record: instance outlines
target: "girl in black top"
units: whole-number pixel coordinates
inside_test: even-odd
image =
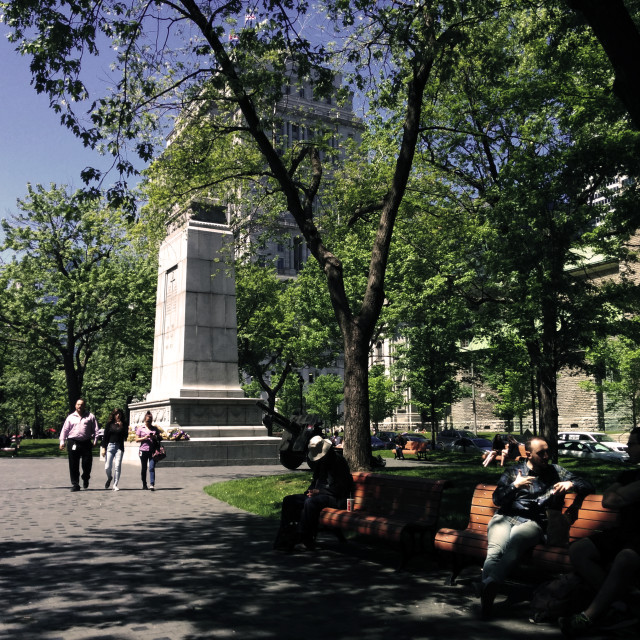
[[[121,473],[122,458],[124,453],[124,443],[128,436],[128,426],[126,425],[124,411],[118,408],[112,411],[107,424],[105,428],[101,446],[103,447],[106,462],[105,467],[107,478],[104,489],[108,489],[111,483],[112,479],[114,480],[113,491],[119,491],[118,483]]]

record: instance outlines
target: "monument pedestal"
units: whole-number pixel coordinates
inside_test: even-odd
[[[232,237],[222,211],[214,207],[199,206],[178,214],[169,223],[167,236],[160,247],[152,380],[151,390],[145,401],[129,405],[131,427],[143,424],[145,412],[151,411],[154,424],[167,433],[176,427],[188,433],[191,439],[163,442],[168,456],[160,463],[165,466],[185,466],[279,464],[279,438],[269,437],[262,421],[262,412],[256,405],[257,399],[246,398],[239,384],[235,295],[235,277],[230,263]]]
[[[280,439],[268,436],[266,427],[261,423],[262,412],[256,405],[256,399],[246,398],[182,398],[142,402],[130,405],[132,425],[142,424],[146,411],[152,411],[155,424],[167,433],[177,428],[189,433],[190,440],[163,441],[167,456],[160,464],[167,467],[190,466],[265,465],[279,464],[279,451]],[[124,461],[138,463],[137,444],[134,451],[125,456]]]

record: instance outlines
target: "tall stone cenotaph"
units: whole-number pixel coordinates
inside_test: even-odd
[[[162,466],[197,466],[278,464],[279,438],[268,437],[256,399],[246,398],[239,384],[238,369],[235,278],[229,263],[232,238],[223,209],[203,203],[193,203],[189,208],[173,216],[167,226],[167,235],[160,248],[151,390],[144,401],[129,405],[131,428],[142,424],[145,413],[151,411],[156,425],[166,431],[178,428],[188,433],[191,439],[163,442],[167,455]]]

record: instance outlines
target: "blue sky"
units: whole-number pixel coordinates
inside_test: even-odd
[[[6,29],[0,28],[0,113],[3,124],[3,134],[0,140],[0,218],[17,211],[16,199],[26,196],[26,183],[49,185],[53,182],[59,185],[66,184],[75,190],[83,185],[79,175],[82,169],[90,165],[105,166],[106,159],[84,148],[80,140],[60,124],[58,115],[49,108],[49,100],[44,94],[38,95],[30,84],[29,59],[18,55],[6,38]]]

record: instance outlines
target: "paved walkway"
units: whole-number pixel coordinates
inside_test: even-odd
[[[0,459],[0,464],[2,546],[0,550],[0,638],[62,640],[90,639],[191,640],[214,638],[324,640],[328,638],[380,640],[418,638],[499,638],[561,637],[553,627],[530,625],[526,604],[504,607],[496,621],[480,623],[477,602],[468,586],[444,587],[445,573],[423,561],[404,573],[393,570],[397,555],[361,545],[350,545],[340,551],[332,536],[323,535],[321,548],[315,555],[282,555],[270,549],[277,524],[234,508],[207,496],[202,489],[208,484],[233,478],[286,472],[282,467],[158,468],[156,492],[140,491],[138,468],[124,466],[120,492],[104,491],[104,473],[97,460],[90,489],[70,494],[66,459]]]

